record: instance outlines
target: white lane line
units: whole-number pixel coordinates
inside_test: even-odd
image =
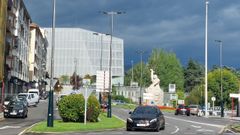
[[[215,132],[213,130],[203,129],[199,129],[196,131],[203,132]]]
[[[195,128],[201,128],[201,126],[190,125]]]
[[[4,127],[0,127],[0,130],[5,129],[11,128],[14,129],[21,128],[21,126],[2,126]]]
[[[165,116],[167,118],[176,120],[183,121],[191,123],[203,125],[215,127],[222,128],[226,126],[214,124],[205,123],[192,121],[188,120],[184,120],[182,119],[176,118]]]
[[[175,125],[176,130],[170,133],[173,134],[174,134],[178,132],[179,130],[180,129],[176,126]]]

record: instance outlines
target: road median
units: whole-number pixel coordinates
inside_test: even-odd
[[[115,130],[126,127],[125,126],[125,122],[114,116],[111,117],[113,118],[107,118],[106,114],[104,113],[99,116],[99,122],[87,122],[86,125],[84,123],[72,122],[64,122],[61,120],[54,120],[54,127],[47,127],[47,123],[46,121],[40,122],[35,125],[29,129],[23,134],[27,135],[44,134],[61,134],[75,132],[93,132],[111,130]]]

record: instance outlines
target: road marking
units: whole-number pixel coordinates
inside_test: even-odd
[[[180,129],[176,126],[175,125],[176,130],[170,133],[173,134],[174,134],[178,132],[179,130]]]
[[[203,129],[199,129],[196,131],[205,132],[215,132],[213,130]]]
[[[14,129],[21,128],[21,126],[2,126],[4,127],[0,127],[0,130],[4,129],[13,128]]]
[[[201,126],[190,125],[195,128],[201,128]]]
[[[226,126],[213,124],[198,122],[188,120],[184,120],[182,119],[176,118],[165,116],[167,118],[176,120],[183,121],[196,124],[205,125],[215,127],[222,128]]]

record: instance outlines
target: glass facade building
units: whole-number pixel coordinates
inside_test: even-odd
[[[109,58],[110,54],[109,51],[111,35],[108,35],[94,32],[94,31],[85,30],[80,28],[55,28],[55,39],[54,62],[54,77],[58,78],[63,75],[72,76],[75,70],[80,77],[83,77],[88,74],[91,75],[96,75],[97,70],[101,70],[100,69],[108,71],[109,69]],[[123,85],[124,81],[124,40],[113,36],[112,52],[112,75],[113,79],[112,84],[115,85]],[[49,42],[48,51],[47,70],[50,71],[51,59],[52,28],[45,28],[47,32],[47,37]]]

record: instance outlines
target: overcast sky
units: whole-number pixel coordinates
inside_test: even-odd
[[[136,50],[143,50],[147,52],[142,56],[146,62],[153,48],[161,48],[175,53],[184,67],[190,58],[198,61],[199,63],[204,64],[205,54],[204,55],[205,25],[205,0],[56,0],[56,27],[77,27],[103,33],[110,33],[110,25],[109,16],[104,15],[99,13],[99,11],[124,11],[126,14],[114,16],[114,36],[124,39],[125,53],[125,66],[130,66],[132,60],[136,63],[140,62],[140,56],[136,54]],[[219,45],[214,40],[223,40],[223,65],[240,68],[240,0],[210,0],[209,4],[208,39],[208,63],[210,68],[214,65],[219,65]],[[27,9],[33,21],[42,27],[51,27],[52,17],[52,0],[24,0]]]

